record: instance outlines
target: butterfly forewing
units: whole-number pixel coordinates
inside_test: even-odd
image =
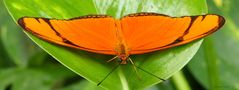
[[[103,15],[92,15],[76,18],[65,20],[52,19],[42,18],[32,18],[26,17],[19,19],[19,23],[22,27],[36,36],[45,40],[58,44],[79,49],[97,53],[114,55],[118,53],[139,54],[146,53],[158,50],[166,49],[188,43],[195,40],[202,38],[218,30],[224,23],[224,18],[218,15],[206,15],[192,16],[176,17],[172,17],[165,15],[153,13],[138,13],[136,14],[131,14],[124,17],[119,20],[117,20],[111,17]],[[120,51],[126,51],[124,52],[119,52],[115,49],[120,47]],[[123,50],[126,48],[128,50]]]
[[[174,17],[158,14],[150,14],[146,13],[145,15],[143,14],[130,15],[123,18],[122,18],[121,22],[123,29],[123,33],[129,49],[129,53],[132,54],[140,54],[169,48],[181,45],[204,37],[214,32],[220,28],[224,23],[224,21],[223,17],[216,15],[208,15],[194,16]]]
[[[81,18],[76,18],[69,20],[59,20],[55,19],[39,18],[27,18],[27,17],[19,19],[19,24],[28,31],[37,36],[43,39],[60,45],[72,47],[80,49],[97,53],[114,55],[115,53],[115,49],[114,51],[115,45],[117,40],[115,34],[116,28],[114,22],[115,24],[114,18],[106,16],[103,17],[99,16],[91,16],[93,17],[87,16],[89,17]]]

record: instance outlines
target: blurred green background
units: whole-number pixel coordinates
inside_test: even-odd
[[[19,26],[15,23],[8,11],[2,0],[0,2],[0,90],[95,90],[104,89],[96,86],[96,84],[90,82],[81,77],[62,65],[48,54],[31,41],[23,32]],[[219,31],[209,37],[205,38],[203,43],[197,53],[189,63],[184,68],[169,79],[156,85],[146,88],[148,90],[205,90],[239,90],[239,64],[239,54],[239,13],[237,7],[239,4],[239,0],[207,0],[208,13],[218,14],[224,16],[226,19],[226,23],[224,27]]]

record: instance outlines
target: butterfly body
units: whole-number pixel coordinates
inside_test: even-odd
[[[126,64],[127,62],[127,60],[129,56],[129,54],[128,50],[129,50],[126,45],[126,44],[121,43],[117,45],[115,49],[117,53],[116,54],[119,59],[120,59],[121,63],[122,64]]]
[[[225,21],[223,17],[218,15],[213,14],[193,16],[173,17],[161,14],[153,13],[136,13],[127,15],[119,19],[116,19],[110,16],[104,15],[95,15],[81,16],[81,17],[64,20],[65,19],[50,19],[46,18],[26,17],[20,18],[18,21],[19,25],[23,27],[26,31],[44,40],[57,44],[64,46],[75,48],[87,51],[101,54],[114,55],[121,60],[121,64],[126,64],[129,56],[133,54],[141,54],[170,48],[188,43],[202,38],[209,35],[217,30],[222,27]]]
[[[129,50],[130,50],[127,46],[127,42],[126,44],[125,39],[122,32],[122,25],[120,20],[116,19],[115,20],[115,28],[116,26],[115,31],[116,29],[115,33],[116,32],[115,34],[117,39],[116,44],[114,49],[116,53],[112,55],[117,55],[117,56],[120,60],[121,64],[126,64],[127,62],[127,60],[129,56]]]

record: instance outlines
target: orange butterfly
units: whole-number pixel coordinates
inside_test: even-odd
[[[154,13],[138,13],[125,16],[120,19],[114,19],[113,17],[104,15],[91,15],[75,18],[64,20],[43,18],[27,17],[20,18],[18,22],[25,30],[42,39],[61,45],[79,49],[87,51],[101,54],[116,55],[112,60],[118,58],[121,60],[121,64],[126,64],[128,59],[130,59],[128,55],[137,54],[141,54],[173,47],[185,44],[204,37],[207,36],[216,31],[221,27],[222,27],[225,21],[223,17],[218,15],[211,14],[205,15],[191,16],[175,17],[171,17],[166,15]]]

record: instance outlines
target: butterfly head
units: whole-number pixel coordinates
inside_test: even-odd
[[[120,63],[123,64],[127,64],[128,56],[127,54],[121,54],[119,55],[118,56],[119,60],[120,58]]]

